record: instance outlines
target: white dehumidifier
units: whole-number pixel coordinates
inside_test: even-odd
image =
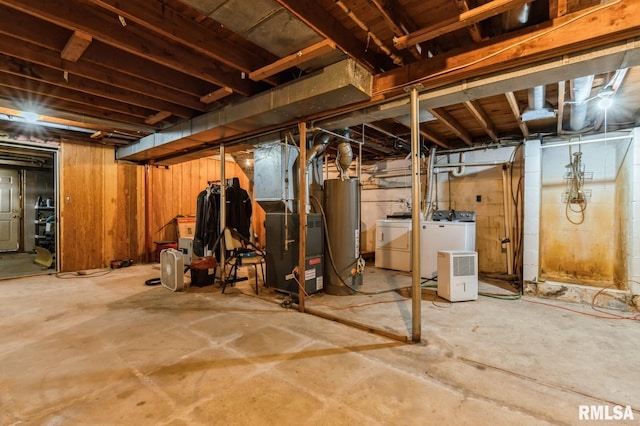
[[[439,251],[437,259],[437,295],[452,302],[477,300],[478,296],[477,252],[473,251],[452,250],[448,251]]]
[[[172,291],[182,291],[186,290],[184,279],[184,263],[183,254],[181,251],[169,248],[162,250],[160,255],[161,271],[161,285]]]

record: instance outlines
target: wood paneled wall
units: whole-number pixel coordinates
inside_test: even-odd
[[[220,181],[220,160],[212,158],[204,158],[166,167],[149,167],[147,182],[150,196],[149,233],[152,241],[148,242],[148,250],[155,251],[154,241],[176,241],[177,235],[174,220],[176,216],[194,216],[196,212],[197,196],[207,185],[208,181]],[[247,177],[239,166],[234,162],[227,161],[225,169],[226,179],[238,176],[242,188],[248,191],[253,201],[253,189]],[[252,225],[259,242],[264,243],[264,227],[265,213],[254,200],[253,205]]]
[[[64,142],[60,151],[60,224],[61,234],[59,251],[62,271],[70,271],[106,267],[112,259],[132,259],[138,262],[144,258],[144,191],[140,191],[144,183],[144,169],[136,165],[115,163],[113,147]]]
[[[209,158],[199,159],[168,167],[140,166],[116,161],[113,147],[64,141],[60,151],[60,249],[61,271],[70,271],[107,267],[112,259],[132,259],[136,262],[153,261],[156,247],[154,241],[176,241],[175,216],[195,216],[197,194],[206,187],[208,181],[220,180],[220,160]],[[233,161],[226,163],[226,178],[238,177],[243,188],[247,189],[253,200],[253,189],[243,171]],[[264,211],[253,201],[253,227],[259,242],[264,244]]]

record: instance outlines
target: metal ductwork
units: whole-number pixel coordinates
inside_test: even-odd
[[[550,104],[546,103],[546,86],[542,85],[528,89],[528,106],[521,115],[522,122],[551,118],[555,117],[555,111]],[[530,16],[531,6],[530,2],[510,10],[501,15],[501,20],[502,28],[506,31],[510,31],[524,27],[528,23]]]
[[[546,86],[542,85],[528,89],[528,106],[522,114],[521,119],[523,122],[544,119],[553,118],[556,116],[556,112],[550,104],[546,102]]]
[[[202,158],[204,151],[218,149],[211,143],[293,122],[302,117],[327,111],[371,99],[373,77],[369,72],[350,58],[329,66],[318,72],[285,85],[280,86],[242,101],[199,116],[167,129],[142,138],[137,142],[117,150],[116,159],[141,162],[160,159],[156,164],[173,164],[192,159]]]
[[[501,23],[504,30],[509,31],[520,28],[526,25],[529,20],[531,6],[529,2],[522,5],[513,9],[508,10],[501,15]]]
[[[314,159],[321,155],[325,152],[326,148],[330,141],[331,137],[328,133],[318,133],[314,138],[314,142],[312,147],[307,151],[307,163],[311,163]]]
[[[585,76],[577,78],[572,81],[572,98],[570,124],[570,129],[573,131],[578,131],[585,128],[588,109],[588,99],[590,98],[594,79],[594,75]]]

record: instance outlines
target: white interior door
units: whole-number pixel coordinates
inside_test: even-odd
[[[0,251],[14,251],[18,250],[19,236],[19,231],[21,212],[20,204],[19,177],[18,170],[0,169]]]

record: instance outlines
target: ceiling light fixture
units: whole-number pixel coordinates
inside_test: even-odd
[[[598,107],[603,110],[607,109],[613,105],[613,98],[614,92],[611,87],[605,87],[597,94],[597,98],[599,98]]]
[[[598,103],[598,107],[601,109],[605,110],[612,106],[613,104],[613,100],[611,97],[607,96],[608,97],[601,97],[601,98]]]
[[[28,111],[22,111],[20,115],[27,122],[32,123],[36,122],[39,118],[39,116],[37,113]]]

